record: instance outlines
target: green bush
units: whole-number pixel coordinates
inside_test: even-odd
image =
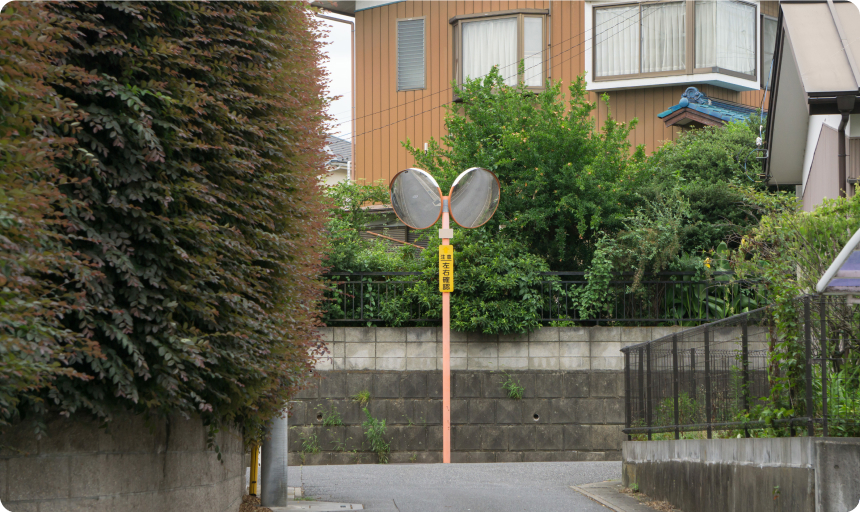
[[[69,99],[59,97],[45,81],[52,68],[51,58],[61,53],[63,46],[57,41],[66,31],[55,24],[57,20],[34,2],[7,4],[0,18],[0,68],[3,76],[0,85],[0,254],[0,429],[18,420],[28,411],[40,414],[54,402],[47,395],[61,383],[84,388],[92,376],[69,363],[81,359],[99,359],[103,353],[86,332],[65,327],[64,319],[85,307],[86,301],[81,292],[101,277],[98,264],[70,248],[75,228],[63,212],[86,210],[81,202],[60,192],[58,185],[70,182],[55,165],[58,159],[73,160],[84,166],[90,157],[74,148],[75,139],[68,135],[78,130],[84,116]]]
[[[63,329],[93,341],[88,347],[65,351],[60,365],[75,372],[32,384],[33,392],[63,414],[83,411],[109,419],[114,408],[151,413],[180,411],[201,414],[207,424],[237,420],[250,438],[259,437],[265,420],[280,411],[311,369],[315,326],[323,210],[316,177],[324,163],[322,72],[317,66],[322,54],[315,33],[317,21],[302,3],[163,3],[65,2],[39,4],[33,16],[48,16],[53,27],[68,29],[51,37],[55,47],[45,47],[52,65],[41,79],[51,86],[50,102],[76,108],[82,121],[59,125],[74,141],[75,150],[55,157],[61,192],[74,203],[60,206],[68,225],[54,232],[68,235],[68,251],[99,266],[98,280],[73,282],[74,306],[60,321]],[[17,405],[21,415],[37,410],[29,399]],[[0,41],[8,54],[10,39]],[[20,414],[3,412],[6,420]]]
[[[549,267],[543,259],[528,252],[524,245],[508,237],[507,232],[493,235],[490,230],[481,228],[472,230],[457,230],[451,242],[454,247],[454,269],[455,281],[454,290],[451,294],[451,329],[463,332],[479,332],[491,334],[506,333],[525,333],[540,327],[541,285],[546,278],[541,276],[541,272],[549,271]],[[418,302],[429,317],[441,318],[441,294],[439,290],[438,246],[441,240],[434,236],[430,240],[428,248],[421,253],[422,280],[409,291],[410,299]]]
[[[482,80],[470,80],[454,91],[464,102],[449,105],[445,121],[447,133],[440,141],[430,140],[427,153],[407,140],[403,143],[415,159],[417,166],[433,174],[444,191],[448,190],[455,177],[469,167],[479,166],[495,172],[501,184],[501,199],[496,216],[485,228],[494,236],[504,224],[505,233],[522,244],[526,251],[544,258],[554,270],[573,270],[584,268],[590,260],[596,238],[601,231],[614,233],[639,202],[636,192],[648,177],[638,172],[638,163],[645,155],[641,148],[630,155],[629,133],[636,123],[620,123],[610,117],[598,131],[591,114],[596,104],[587,101],[584,78],[580,76],[569,88],[569,101],[565,101],[560,82],[549,84],[545,91],[532,94],[524,86],[508,87],[495,69]]]

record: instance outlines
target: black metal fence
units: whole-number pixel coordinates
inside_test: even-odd
[[[806,296],[793,301],[789,308],[765,307],[644,343],[624,348],[626,433],[630,437],[651,439],[656,435],[703,437],[749,435],[752,429],[768,436],[793,436],[800,430],[810,436],[859,436],[860,425],[860,311],[844,297]]]
[[[584,272],[541,272],[543,279],[540,285],[541,307],[539,314],[542,322],[609,323],[639,324],[678,323],[693,325],[727,317],[733,313],[755,308],[763,302],[751,284],[732,281],[732,273],[716,272],[712,279],[701,280],[693,272],[663,272],[642,281],[635,291],[630,289],[634,282],[632,273],[623,274],[610,281],[607,293],[601,304],[591,306],[585,313],[579,297],[588,283]],[[395,318],[401,323],[424,324],[440,323],[441,319],[406,292],[418,282],[421,272],[366,272],[362,273],[338,273],[325,276],[329,286],[325,322],[331,325],[346,324],[386,323]]]

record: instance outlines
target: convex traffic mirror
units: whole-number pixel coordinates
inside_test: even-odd
[[[425,171],[414,168],[410,168],[397,173],[390,183],[390,192],[391,202],[396,214],[401,221],[408,226],[415,229],[425,229],[435,225],[442,213],[442,195],[438,184],[432,176]]]
[[[391,180],[390,193],[392,205],[397,216],[406,225],[415,229],[425,229],[435,224],[441,215],[443,198],[440,187],[430,174],[420,169],[412,168],[400,172]],[[491,172],[483,168],[475,167],[466,170],[456,178],[449,192],[449,212],[456,223],[465,228],[477,228],[488,222],[498,207],[500,195],[500,186],[497,177]]]
[[[449,193],[450,213],[455,222],[465,228],[477,228],[486,223],[493,215],[498,207],[500,195],[500,186],[497,177],[491,172],[483,168],[473,167],[460,174],[454,182]]]

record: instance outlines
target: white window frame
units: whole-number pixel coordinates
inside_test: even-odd
[[[449,20],[453,31],[453,74],[458,85],[462,85],[463,81],[462,66],[462,27],[466,23],[495,19],[517,17],[517,67],[524,58],[524,19],[528,17],[540,17],[542,21],[542,65],[541,86],[526,86],[527,91],[544,91],[549,71],[548,33],[549,29],[548,16],[548,10],[540,9],[518,9],[511,10],[456,16]],[[524,77],[518,74],[518,82],[522,83]]]
[[[713,85],[737,91],[760,90],[761,65],[761,23],[756,23],[756,33],[755,48],[759,55],[756,56],[756,70],[754,75],[746,75],[729,70],[714,68],[694,68],[695,52],[695,0],[682,0],[687,2],[687,46],[686,53],[687,69],[683,70],[631,75],[619,77],[596,77],[594,63],[595,48],[594,42],[595,16],[595,8],[612,7],[637,4],[645,5],[663,2],[614,1],[586,0],[584,18],[586,41],[584,54],[586,74],[586,90],[597,91],[679,85],[698,84]],[[755,6],[755,19],[759,20],[761,16],[759,1],[737,0]]]
[[[770,71],[770,63],[764,63],[764,38],[763,40],[764,33],[764,26],[765,20],[771,20],[775,23],[779,21],[777,17],[761,14],[760,19],[759,35],[760,46],[759,50],[760,54],[759,59],[761,69],[760,72],[760,78],[761,89],[765,90],[765,83],[768,78],[768,74]],[[771,83],[768,88],[772,87]]]

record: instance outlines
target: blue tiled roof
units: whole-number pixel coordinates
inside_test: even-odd
[[[742,121],[748,119],[751,115],[755,113],[756,109],[744,106],[737,105],[708,98],[694,87],[691,87],[686,90],[678,104],[671,107],[657,116],[661,119],[683,108],[688,108],[719,119],[725,122]]]

